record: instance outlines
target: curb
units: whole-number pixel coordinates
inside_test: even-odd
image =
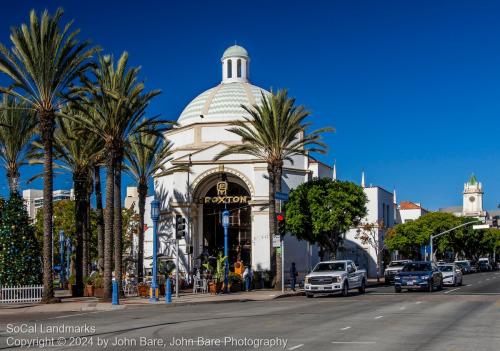
[[[303,296],[305,296],[305,292],[303,291],[299,291],[292,293],[287,293],[278,295],[274,297],[272,298],[274,299],[278,299],[290,297]]]

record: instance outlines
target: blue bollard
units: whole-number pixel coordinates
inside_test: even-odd
[[[119,300],[118,287],[118,283],[116,280],[112,282],[112,305],[119,305]]]
[[[166,281],[165,295],[166,303],[169,304],[170,304],[172,300],[171,287],[171,281],[169,277],[168,277]]]

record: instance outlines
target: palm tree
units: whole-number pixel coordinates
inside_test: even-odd
[[[172,144],[166,141],[163,137],[143,132],[132,135],[129,139],[129,146],[126,152],[126,159],[128,160],[127,169],[137,184],[139,198],[138,205],[139,214],[138,235],[138,250],[137,261],[138,279],[140,282],[143,277],[144,243],[144,225],[145,203],[148,191],[148,185],[149,179],[155,175],[166,175],[181,170],[178,168],[170,168],[168,173],[163,165],[171,159],[172,151]]]
[[[53,180],[53,134],[55,126],[55,118],[58,111],[67,101],[73,98],[68,89],[73,82],[91,66],[91,60],[97,49],[89,47],[89,42],[78,42],[76,38],[78,30],[70,32],[72,22],[68,23],[61,30],[60,23],[63,13],[63,9],[58,9],[52,17],[46,10],[38,17],[33,9],[30,13],[30,20],[28,25],[24,24],[19,27],[12,28],[10,38],[13,45],[10,51],[4,46],[0,44],[0,72],[5,74],[13,81],[9,88],[0,88],[0,92],[15,96],[26,103],[28,108],[36,112],[37,122],[44,149],[44,188],[43,192],[44,220],[43,266],[44,276],[43,302],[47,303],[54,301],[53,280],[53,274],[51,265],[52,249],[52,223],[53,207],[52,202]]]
[[[255,104],[251,106],[241,106],[250,116],[230,123],[229,131],[241,137],[243,143],[230,146],[214,157],[215,161],[232,154],[243,154],[252,155],[263,162],[267,163],[269,186],[269,224],[271,263],[271,270],[275,276],[275,288],[281,288],[281,257],[272,247],[272,239],[277,231],[277,222],[275,210],[275,193],[281,191],[281,182],[283,166],[285,161],[293,162],[293,156],[298,155],[307,156],[309,152],[325,152],[326,146],[321,140],[321,134],[332,129],[328,128],[318,129],[306,134],[306,130],[311,125],[304,120],[311,114],[301,105],[295,106],[295,98],[288,97],[287,90],[279,90],[275,95],[272,91],[269,95],[262,94],[261,104]]]
[[[83,138],[78,131],[79,125],[76,120],[86,118],[80,113],[72,108],[68,108],[62,111],[66,115],[72,115],[75,120],[61,119],[55,132],[54,137],[55,141],[54,145],[55,155],[59,161],[60,167],[72,173],[75,195],[75,214],[76,241],[75,273],[76,294],[80,297],[83,293],[83,280],[84,276],[88,275],[89,257],[89,234],[88,230],[89,212],[88,210],[90,205],[89,198],[89,184],[94,173],[94,166],[99,163],[103,153],[103,144],[101,139],[92,135],[88,135]]]
[[[104,272],[104,222],[102,202],[101,178],[100,173],[100,165],[97,163],[94,167],[94,186],[96,202],[96,216],[97,238],[97,251],[98,257],[97,264],[98,272],[102,275]]]
[[[22,165],[27,165],[29,160],[34,156],[35,148],[32,143],[36,125],[36,121],[32,112],[24,103],[19,103],[17,99],[4,94],[0,107],[0,162],[6,171],[9,186],[10,194],[14,194],[18,191],[18,187],[20,175],[20,169]]]
[[[139,68],[127,68],[128,55],[125,51],[115,65],[111,56],[103,56],[99,57],[97,66],[92,70],[94,81],[86,78],[82,79],[93,113],[87,114],[87,118],[82,119],[82,125],[89,131],[99,136],[104,142],[106,158],[106,200],[104,246],[104,288],[105,298],[111,298],[111,278],[112,259],[111,245],[113,236],[115,278],[121,290],[122,266],[122,217],[121,194],[121,174],[123,166],[124,151],[130,136],[142,131],[157,135],[161,134],[162,129],[156,127],[168,122],[154,118],[141,121],[150,102],[160,92],[156,90],[145,92],[144,84],[138,78]]]

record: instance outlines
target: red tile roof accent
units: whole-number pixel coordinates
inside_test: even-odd
[[[408,201],[401,201],[400,204],[400,209],[406,210],[413,209],[421,209],[421,206],[418,205],[412,202]]]

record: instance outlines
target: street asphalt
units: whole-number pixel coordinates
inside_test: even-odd
[[[65,313],[21,314],[15,317],[0,314],[0,349],[12,349],[36,339],[39,345],[28,344],[29,348],[41,348],[52,350],[74,350],[97,349],[128,350],[155,349],[186,350],[369,350],[432,350],[441,351],[472,350],[477,351],[498,350],[500,343],[500,272],[489,272],[464,276],[464,285],[430,293],[426,292],[406,292],[395,294],[393,286],[369,288],[364,296],[352,291],[349,297],[331,296],[319,296],[312,299],[301,296],[264,301],[239,302],[177,306],[167,306],[163,304],[134,306],[112,311],[97,311],[82,313]],[[36,334],[24,329],[37,325]],[[50,331],[62,327],[67,330]],[[117,342],[120,346],[111,346]]]

